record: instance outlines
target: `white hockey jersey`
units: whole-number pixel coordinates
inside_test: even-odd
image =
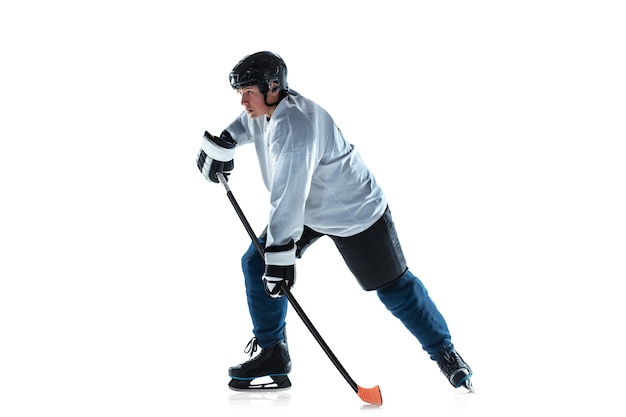
[[[278,104],[269,121],[263,116],[252,120],[245,111],[226,129],[237,142],[237,146],[254,143],[264,182],[270,193],[270,209],[266,246],[283,245],[299,239],[305,225],[321,233],[343,237],[352,236],[367,229],[384,213],[387,203],[383,192],[362,160],[354,146],[347,142],[329,114],[321,106],[291,90],[289,94]]]

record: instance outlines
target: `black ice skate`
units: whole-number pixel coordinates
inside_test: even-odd
[[[442,373],[446,376],[450,383],[456,388],[463,386],[468,389],[468,391],[473,392],[473,387],[471,382],[472,370],[464,361],[460,355],[454,350],[449,354],[444,347],[441,352],[441,356],[437,361]]]
[[[249,360],[236,366],[229,368],[229,375],[232,379],[229,383],[229,387],[234,390],[242,391],[249,390],[273,390],[286,389],[290,387],[291,383],[287,375],[291,369],[291,364],[287,344],[284,340],[275,345],[265,349],[261,348],[261,352],[256,356],[252,357],[258,347],[256,338],[252,338],[246,347],[245,352],[250,354]],[[272,382],[253,384],[255,379],[266,377],[271,378]]]

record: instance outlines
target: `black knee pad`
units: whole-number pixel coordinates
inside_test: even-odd
[[[354,236],[344,237],[330,236],[344,259],[346,264],[364,290],[369,291],[383,288],[396,282],[407,271],[407,265],[388,207],[384,214],[368,229]]]

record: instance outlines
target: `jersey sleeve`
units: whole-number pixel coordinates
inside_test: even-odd
[[[292,113],[289,121],[283,121],[270,128],[268,139],[269,150],[272,167],[272,178],[270,184],[270,209],[267,246],[278,246],[286,244],[292,239],[297,242],[303,231],[306,200],[310,190],[312,178],[316,162],[318,143],[315,139],[315,128],[305,116],[297,112],[296,117]]]

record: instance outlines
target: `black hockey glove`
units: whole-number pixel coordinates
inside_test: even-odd
[[[289,289],[295,284],[295,255],[296,247],[292,239],[288,244],[279,246],[267,247],[265,251],[265,259],[266,265],[263,277],[266,292],[272,297],[275,298],[282,296],[282,290],[283,286]]]
[[[226,179],[234,167],[234,157],[236,141],[232,137],[228,131],[224,130],[218,138],[207,132],[204,133],[200,150],[197,157],[197,166],[206,179],[215,183],[218,183],[217,173],[223,173]]]

